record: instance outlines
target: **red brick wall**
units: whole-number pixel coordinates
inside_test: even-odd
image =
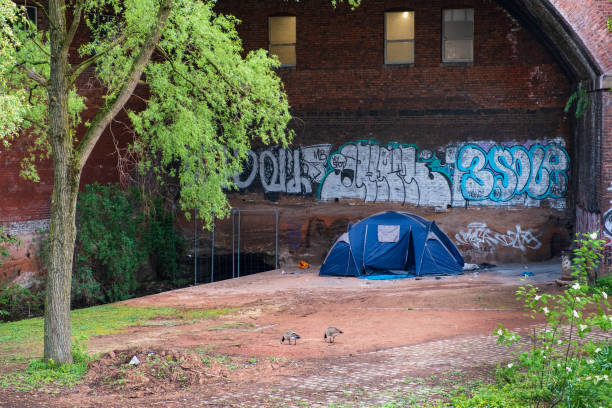
[[[445,0],[403,2],[366,0],[357,10],[350,11],[347,6],[339,6],[335,11],[326,0],[309,1],[300,3],[279,1],[227,1],[219,2],[218,9],[235,15],[243,21],[239,29],[246,49],[267,48],[267,16],[288,12],[297,16],[297,67],[280,70],[294,115],[306,122],[303,128],[299,128],[297,144],[316,142],[339,142],[351,139],[374,137],[383,141],[400,139],[433,147],[460,140],[522,140],[568,136],[570,130],[561,110],[569,94],[568,80],[548,51],[502,9],[491,0],[466,0],[459,3]],[[473,7],[475,11],[474,62],[467,64],[444,64],[441,60],[441,9],[453,7]],[[384,64],[384,10],[407,8],[415,11],[415,64],[392,66]]]
[[[610,2],[605,0],[548,0],[563,17],[581,39],[590,53],[597,62],[603,72],[608,72],[612,71],[612,38],[606,24],[606,17],[612,17],[612,7]]]
[[[34,232],[40,228],[40,223],[27,223],[31,221],[45,220],[49,218],[49,207],[52,190],[52,164],[50,160],[40,162],[37,166],[41,181],[37,183],[25,180],[19,176],[20,162],[25,153],[24,145],[28,141],[22,138],[17,140],[10,149],[0,148],[0,208],[0,224],[8,224],[14,232]],[[91,155],[83,171],[81,186],[97,181],[101,183],[118,181],[115,140],[124,147],[130,131],[126,126],[129,122],[125,115],[120,115],[104,133]],[[76,85],[79,93],[87,98],[88,110],[83,113],[83,122],[92,119],[97,109],[103,102],[102,96],[105,90],[96,79],[93,69],[87,69],[77,80]],[[88,41],[89,33],[84,25],[76,34],[77,44]],[[38,7],[38,28],[46,29],[47,23],[44,12]],[[78,45],[70,49],[72,63],[78,63],[81,59],[78,53]],[[132,102],[131,106],[136,106],[136,97]],[[80,126],[79,133],[84,132],[84,127]],[[29,7],[33,2],[28,2]]]
[[[572,147],[575,143],[596,142],[601,134],[602,168],[601,181],[583,184],[581,193],[590,203],[596,194],[603,214],[612,194],[601,187],[612,180],[606,152],[611,151],[610,98],[605,94],[594,104],[589,117],[603,125],[603,132],[595,134],[587,121],[583,122],[588,138],[571,141],[571,121],[563,113],[563,107],[573,87],[553,56],[518,22],[493,0],[424,0],[402,1],[365,0],[357,10],[351,12],[345,4],[333,9],[327,0],[290,1],[278,0],[220,0],[217,9],[235,15],[243,21],[239,29],[246,49],[267,48],[267,16],[288,12],[297,16],[297,67],[279,69],[295,116],[296,145],[331,143],[336,147],[345,142],[361,139],[375,139],[381,142],[398,141],[436,150],[449,144],[476,141],[515,142],[563,138],[572,157],[571,178],[591,180],[598,177],[588,166],[581,166]],[[0,223],[48,218],[48,203],[51,191],[51,168],[49,163],[40,164],[42,183],[32,184],[18,178],[20,147],[18,143],[11,152],[0,152]],[[611,68],[609,39],[601,31],[612,8],[607,0],[546,0],[556,7],[584,42],[597,62],[605,69]],[[467,64],[444,64],[441,60],[441,25],[443,8],[471,7],[475,9],[474,62]],[[384,64],[384,45],[383,12],[392,9],[415,10],[415,64],[390,66]],[[84,170],[82,182],[117,180],[115,149],[111,133],[123,141],[130,135],[122,116],[101,139]],[[499,210],[492,208],[482,212],[488,214],[489,225],[503,233],[529,218],[539,218],[528,226],[534,230],[549,223],[557,230],[565,228],[571,220],[562,212],[545,208],[517,212],[496,227],[492,226]],[[89,96],[92,107],[100,104],[102,90],[90,71],[79,77],[79,91]],[[447,222],[460,227],[474,220],[474,214],[456,212],[458,219]],[[552,232],[546,231],[540,256],[545,256]],[[250,200],[269,205],[259,190]],[[317,200],[297,198],[296,206]],[[568,198],[574,198],[578,191],[568,191]],[[347,213],[351,207],[344,207],[337,212]],[[79,36],[86,37],[87,31],[80,31]],[[90,109],[85,120],[95,112]],[[364,214],[371,210],[363,207]]]

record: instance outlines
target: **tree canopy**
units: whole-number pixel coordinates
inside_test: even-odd
[[[239,173],[252,139],[285,144],[291,139],[285,127],[290,119],[288,103],[275,69],[279,62],[262,49],[244,54],[235,26],[240,22],[233,17],[216,14],[213,10],[214,3],[194,0],[74,0],[65,6],[66,36],[63,46],[67,51],[77,48],[79,55],[69,54],[67,71],[68,95],[68,135],[74,150],[74,160],[81,169],[108,122],[108,116],[115,116],[131,95],[125,88],[144,82],[146,86],[139,94],[146,99],[145,109],[128,113],[135,135],[131,148],[139,156],[140,171],[152,171],[161,176],[165,172],[180,181],[180,204],[183,209],[201,208],[199,214],[210,222],[212,213],[222,217],[229,210],[223,189],[232,187],[231,175]],[[0,21],[2,25],[0,76],[2,80],[0,136],[5,146],[18,136],[28,137],[28,155],[23,159],[21,175],[37,181],[36,161],[52,154],[49,131],[49,102],[48,89],[52,84],[50,61],[53,40],[49,32],[55,24],[45,9],[43,14],[49,21],[49,30],[38,29],[26,19],[24,11],[9,0],[0,0]],[[76,79],[89,67],[95,68],[96,77],[104,87],[104,103],[93,120],[85,123],[85,132],[77,132],[83,112],[89,103],[76,86]],[[78,31],[89,31],[90,42],[75,45]],[[152,57],[142,60],[141,52],[148,46],[153,48]],[[134,71],[142,68],[142,75],[135,78]],[[160,38],[153,38],[157,29]]]

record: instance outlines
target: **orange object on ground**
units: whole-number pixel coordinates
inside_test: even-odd
[[[306,262],[302,260],[300,260],[298,264],[299,268],[301,269],[305,269],[309,267],[309,264]]]

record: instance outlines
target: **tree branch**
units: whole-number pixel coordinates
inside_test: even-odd
[[[127,37],[127,33],[123,33],[123,34],[117,37],[107,48],[102,51],[83,61],[73,69],[73,73],[68,80],[70,84],[74,83],[80,74],[86,69],[94,63],[100,58],[109,52],[114,48],[122,41]]]
[[[47,87],[48,83],[47,79],[38,73],[33,69],[28,67],[23,67],[26,71],[28,78],[29,78],[35,81],[44,87]]]
[[[33,42],[46,56],[51,57],[51,54],[37,41],[33,38],[28,39]]]
[[[73,11],[73,18],[64,43],[63,46],[64,51],[67,51],[69,47],[73,40],[79,25],[82,13],[83,7],[83,0],[77,0],[74,6]]]
[[[123,107],[128,100],[138,84],[143,71],[149,61],[157,43],[160,39],[172,6],[172,0],[164,0],[161,4],[158,13],[157,20],[154,26],[133,63],[131,73],[116,97],[112,102],[110,101],[105,104],[93,120],[90,127],[77,147],[76,151],[79,169],[83,168],[91,152],[105,129],[114,117]]]

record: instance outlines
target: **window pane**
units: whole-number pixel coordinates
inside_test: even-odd
[[[444,60],[473,60],[473,49],[472,40],[446,40],[444,44]]]
[[[285,45],[281,46],[275,45],[270,45],[270,53],[277,55],[282,65],[296,65],[296,60],[295,45]]]
[[[386,40],[408,40],[414,39],[414,12],[404,11],[406,12],[385,12],[385,18]]]
[[[386,63],[410,63],[414,62],[414,41],[401,41],[399,42],[387,42],[386,49]]]
[[[269,17],[269,38],[271,44],[292,44],[296,43],[296,16],[284,16],[282,17]]]
[[[398,242],[400,233],[400,225],[378,225],[377,234],[379,242]]]
[[[473,40],[474,34],[473,9],[452,9],[443,11],[443,61],[449,61],[456,60],[473,61]]]
[[[445,38],[450,40],[467,39],[473,39],[473,23],[469,21],[462,21],[460,22],[456,21],[451,22],[445,22],[445,26],[444,33]]]
[[[452,11],[454,10],[444,10],[443,13],[444,18],[444,22],[452,21]]]

